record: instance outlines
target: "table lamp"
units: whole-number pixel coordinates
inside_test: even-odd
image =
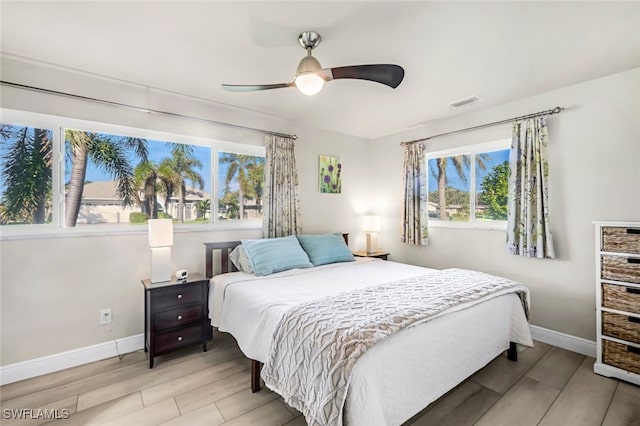
[[[173,224],[172,219],[148,219],[149,241],[149,245],[151,249],[151,275],[150,282],[155,283],[171,280],[171,248],[173,244]]]
[[[378,250],[377,245],[377,235],[381,230],[381,216],[368,215],[363,217],[363,231],[366,232],[366,250],[367,254],[371,254],[376,252]]]

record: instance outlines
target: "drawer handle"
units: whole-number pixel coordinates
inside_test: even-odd
[[[626,292],[629,293],[636,294],[640,294],[640,289],[633,288],[629,287],[626,287]]]
[[[639,348],[632,346],[628,345],[627,348],[628,352],[640,355],[640,348]]]
[[[182,294],[178,294],[177,297],[177,299],[182,299],[183,295]]]
[[[640,324],[640,318],[638,317],[636,317],[628,316],[628,321],[633,323],[637,323]]]
[[[640,258],[627,258],[627,262],[631,264],[640,264]]]
[[[627,234],[640,234],[640,229],[638,228],[627,228],[626,231]]]
[[[177,318],[177,320],[180,320],[184,317],[182,315],[178,315]],[[632,318],[631,316],[630,318]]]
[[[183,340],[183,337],[182,336],[178,336],[177,338],[177,342],[178,340],[179,342]]]

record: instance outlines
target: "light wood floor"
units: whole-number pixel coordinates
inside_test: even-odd
[[[125,355],[121,360],[113,358],[0,387],[3,425],[43,424],[46,420],[17,420],[4,418],[5,409],[31,408],[68,409],[71,418],[52,422],[67,426],[97,424],[122,425],[306,425],[303,416],[285,404],[279,396],[265,389],[255,394],[249,391],[249,362],[243,357],[234,340],[227,335],[215,333],[208,352],[203,353],[199,345],[158,357],[154,368],[149,370],[144,351]],[[607,425],[640,425],[640,387],[593,374],[593,359],[541,343],[536,343],[536,347],[520,353],[519,361],[514,363],[501,356],[409,421],[412,425],[559,425],[564,426]]]

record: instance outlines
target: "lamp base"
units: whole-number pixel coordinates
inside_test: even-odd
[[[171,280],[171,247],[151,247],[151,275],[150,279],[151,283],[155,283],[169,281]]]
[[[377,238],[377,233],[366,233],[366,250],[367,254],[372,254],[378,251]]]

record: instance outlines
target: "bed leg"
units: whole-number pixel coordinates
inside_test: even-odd
[[[516,346],[516,343],[512,342],[510,342],[509,348],[507,351],[507,356],[510,361],[517,361],[518,358]]]
[[[258,361],[251,359],[251,390],[253,394],[259,391],[261,387],[260,378],[260,374],[262,366],[262,363]]]

